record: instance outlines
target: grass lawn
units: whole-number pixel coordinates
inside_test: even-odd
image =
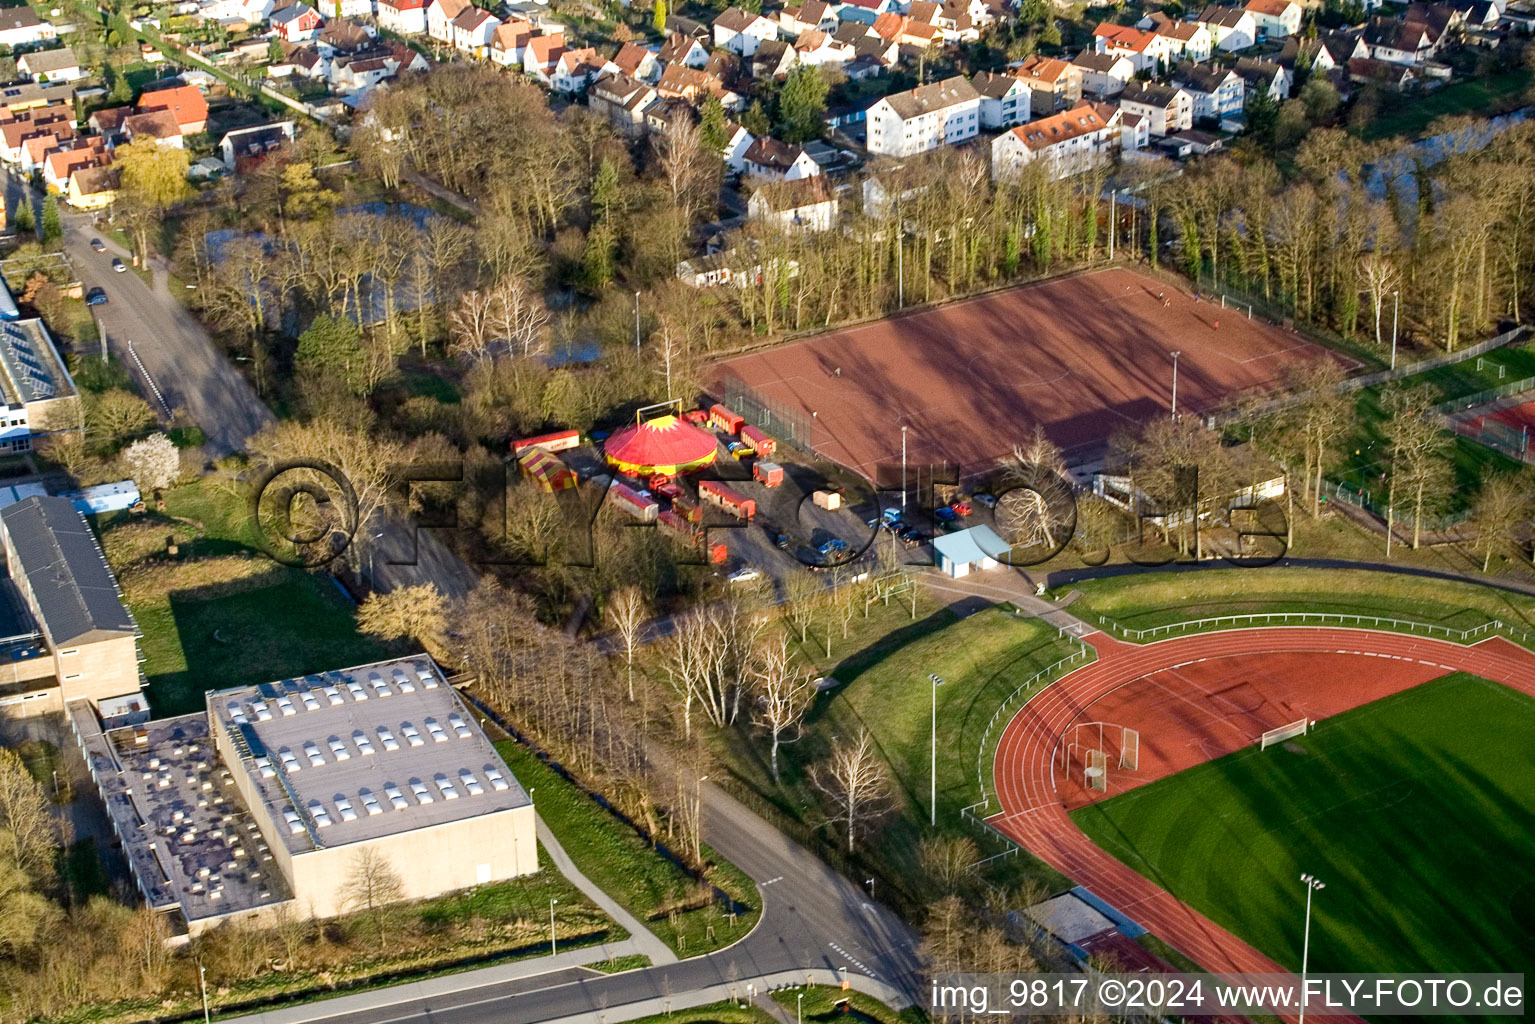
[[[55,804],[67,804],[74,799],[66,764],[58,748],[47,740],[27,740],[14,747],[28,772]]]
[[[351,603],[326,576],[279,565],[257,553],[242,497],[205,480],[168,492],[165,512],[136,517],[121,512],[98,522],[109,561],[118,572],[127,603],[142,632],[141,646],[150,699],[157,715],[186,713],[200,707],[205,689],[244,685],[365,663],[389,656],[386,646],[357,632]],[[174,536],[181,550],[175,561],[163,558],[166,536]]]
[[[574,862],[577,868],[683,956],[699,955],[730,944],[750,930],[762,907],[752,880],[705,848],[704,857],[714,862],[709,881],[750,910],[731,920],[721,904],[711,899],[685,871],[650,846],[636,831],[626,825],[516,741],[501,741],[496,747],[523,786],[533,791],[538,812]]]
[[[1382,104],[1380,113],[1365,126],[1361,136],[1368,141],[1403,135],[1415,138],[1421,136],[1435,119],[1449,115],[1471,114],[1484,116],[1490,112],[1494,113],[1511,105],[1530,83],[1530,72],[1520,69],[1489,77],[1463,81],[1426,94],[1405,94],[1388,96]]]
[[[1209,570],[1179,573],[1148,573],[1084,581],[1072,586],[1084,595],[1071,610],[1092,623],[1101,614],[1125,627],[1138,629],[1220,615],[1269,612],[1302,611],[1391,616],[1466,630],[1495,618],[1528,630],[1535,630],[1535,598],[1467,583],[1360,570],[1278,568]]]
[[[1043,623],[990,608],[960,621],[946,608],[919,604],[919,618],[913,622],[899,598],[854,621],[855,634],[847,641],[833,640],[834,658],[827,659],[815,625],[800,655],[821,674],[833,676],[840,685],[818,697],[808,716],[805,738],[781,748],[782,786],[772,783],[767,747],[759,733],[728,733],[726,755],[733,772],[750,793],[805,829],[811,829],[827,855],[845,859],[845,832],[826,822],[810,776],[811,766],[825,758],[835,740],[868,729],[891,772],[899,807],[867,845],[859,869],[872,871],[915,905],[926,902],[917,854],[920,840],[930,833],[931,672],[946,681],[938,690],[938,822],[942,833],[975,835],[960,819],[960,809],[980,800],[976,760],[984,729],[999,706],[1023,682],[1076,648]],[[1023,877],[1049,871],[1040,865],[1011,857],[997,866],[1006,873],[1018,869]],[[982,841],[983,853],[999,852]]]
[[[1535,700],[1491,682],[1458,673],[1326,720],[1311,735],[1265,752],[1251,747],[1074,813],[1073,819],[1097,844],[1289,968],[1300,967],[1303,922],[1300,872],[1312,872],[1327,885],[1315,898],[1309,967],[1317,971],[1522,971],[1535,944],[1535,882],[1512,866],[1527,863],[1535,840],[1535,760],[1528,755],[1535,729]]]

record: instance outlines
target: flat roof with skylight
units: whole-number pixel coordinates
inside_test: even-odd
[[[208,694],[208,706],[249,768],[250,779],[290,853],[296,854],[371,840],[514,809],[532,803],[459,698],[429,659],[419,656]]]

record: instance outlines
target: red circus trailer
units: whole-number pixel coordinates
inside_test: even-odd
[[[754,516],[756,509],[755,501],[741,495],[721,482],[713,480],[705,480],[699,482],[699,496],[702,501],[712,504],[741,519],[749,520]]]
[[[703,547],[705,540],[705,535],[702,529],[693,525],[671,511],[662,511],[657,518],[657,525],[659,529],[692,547]],[[728,556],[726,545],[722,543],[715,543],[707,546],[705,554],[710,564],[723,564]]]
[[[514,455],[521,456],[530,448],[538,447],[550,452],[556,452],[580,447],[580,430],[572,429],[512,441],[511,448]]]
[[[758,461],[753,465],[753,476],[767,487],[775,487],[782,484],[784,473],[781,465],[772,462]]]
[[[709,411],[709,422],[718,429],[728,434],[733,435],[737,434],[744,424],[744,418],[731,411],[721,404],[714,404]]]
[[[700,409],[686,411],[683,418],[688,422],[695,425],[701,426],[709,422],[709,415],[708,411]]]
[[[614,483],[609,489],[609,497],[619,508],[643,522],[653,522],[657,520],[660,509],[658,504],[648,497],[640,494],[624,484]]]
[[[776,441],[754,426],[744,426],[740,433],[742,440],[750,446],[759,457],[769,457],[773,455],[776,449]]]

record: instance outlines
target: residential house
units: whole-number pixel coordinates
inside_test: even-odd
[[[69,138],[75,135],[73,109],[62,105],[20,111],[0,121],[0,160],[13,165],[19,164],[24,156],[23,147],[27,140],[45,135],[49,140],[61,137]]]
[[[972,86],[980,96],[980,123],[982,128],[994,130],[1010,127],[1028,121],[1031,115],[1031,89],[1015,75],[999,73],[979,72],[972,78]]]
[[[24,54],[16,58],[17,72],[29,79],[41,82],[70,82],[86,77],[71,47],[65,46],[57,49],[36,51]]]
[[[1134,76],[1136,70],[1132,61],[1123,55],[1085,49],[1071,62],[1081,73],[1082,93],[1101,100],[1117,96]]]
[[[415,35],[427,33],[427,12],[428,0],[378,0],[377,11],[377,20],[380,28],[401,35]]]
[[[557,58],[550,82],[551,91],[565,94],[576,94],[588,88],[593,81],[604,72],[618,70],[613,63],[600,55],[594,48],[567,49]]]
[[[1255,17],[1246,10],[1241,8],[1211,5],[1206,7],[1197,19],[1199,25],[1208,34],[1213,50],[1224,52],[1233,52],[1253,46],[1257,39],[1257,26]]]
[[[871,153],[901,157],[964,141],[976,136],[979,130],[980,95],[963,76],[954,76],[945,80],[883,97],[868,109],[867,148]]]
[[[156,109],[132,115],[125,119],[123,126],[123,134],[129,143],[152,141],[160,148],[184,148],[182,133],[174,115],[167,109]]]
[[[317,50],[327,56],[333,56],[337,53],[355,53],[373,46],[378,32],[370,26],[365,26],[349,18],[337,17],[326,23],[314,41]]]
[[[725,49],[744,57],[751,57],[762,42],[778,38],[778,29],[776,24],[760,14],[746,11],[738,7],[729,7],[714,20],[712,27],[714,45]]]
[[[371,18],[375,16],[374,0],[326,0],[332,8],[332,16],[340,18]]]
[[[1397,64],[1416,65],[1433,59],[1463,23],[1461,13],[1443,4],[1410,3],[1400,17],[1375,16],[1368,20],[1362,37],[1371,58]]]
[[[660,135],[668,135],[674,124],[680,121],[691,124],[696,124],[698,120],[698,113],[693,104],[678,96],[660,96],[645,109],[644,113],[647,130]]]
[[[746,171],[745,155],[755,141],[753,135],[738,123],[731,121],[726,124],[727,140],[721,151],[722,159],[731,173],[740,174]]]
[[[804,32],[816,30],[831,31],[835,29],[838,21],[831,5],[820,0],[805,0],[800,4],[789,4],[780,9],[777,15],[777,21],[780,32],[788,37],[796,38]]]
[[[740,95],[727,88],[719,78],[703,70],[675,65],[667,65],[655,86],[660,97],[681,99],[692,107],[700,107],[710,95],[718,98],[727,110],[737,108],[743,104]]]
[[[1130,26],[1119,25],[1105,22],[1098,25],[1094,31],[1095,52],[1125,56],[1131,60],[1136,70],[1157,74],[1169,61],[1169,42],[1166,37]]]
[[[1120,116],[1121,123],[1119,140],[1121,156],[1132,153],[1138,153],[1148,147],[1150,139],[1147,120],[1136,114],[1121,111]]]
[[[454,31],[453,22],[465,9],[471,6],[468,0],[429,0],[426,12],[427,35],[432,39],[445,44],[454,45]]]
[[[951,43],[973,42],[979,40],[980,28],[969,4],[955,0],[948,0],[941,9],[933,25],[938,30],[943,41]]]
[[[121,135],[123,121],[135,112],[135,108],[127,106],[97,109],[87,119],[87,126],[91,133],[103,137],[110,146],[115,146]],[[64,113],[67,108],[60,108]]]
[[[797,54],[788,40],[768,40],[761,43],[749,59],[750,74],[754,81],[764,82],[783,78],[797,63]],[[711,64],[722,54],[717,52],[711,56]]]
[[[796,64],[813,66],[838,65],[845,63],[854,57],[851,49],[839,44],[830,33],[817,29],[804,32],[793,40],[792,46]]]
[[[389,56],[375,52],[370,53],[339,56],[333,61],[330,82],[339,93],[354,93],[369,89],[394,76],[397,66]]]
[[[487,57],[496,27],[500,24],[500,20],[481,8],[470,6],[461,11],[452,21],[453,44],[456,49],[473,57]]]
[[[16,82],[0,86],[0,112],[7,111],[12,113],[59,103],[72,103],[76,86],[67,82],[50,83],[30,82]]]
[[[295,3],[287,7],[273,12],[269,19],[272,27],[282,39],[290,43],[306,41],[315,38],[324,24],[324,20],[315,9],[304,3]]]
[[[1413,67],[1405,63],[1373,58],[1351,58],[1345,66],[1348,79],[1352,83],[1371,84],[1394,91],[1405,90],[1413,81],[1415,76]]]
[[[536,35],[528,39],[523,49],[523,69],[526,74],[546,84],[551,80],[555,65],[560,55],[566,48],[563,33],[558,34]]]
[[[612,124],[626,135],[635,136],[642,134],[645,129],[644,111],[659,95],[652,86],[621,71],[610,71],[599,76],[592,84],[587,97],[588,106],[595,112],[606,116]]]
[[[885,73],[888,64],[873,54],[859,54],[842,66],[842,70],[849,81],[860,81],[880,76]]]
[[[830,230],[836,225],[838,203],[827,184],[824,176],[818,176],[769,183],[754,190],[748,201],[748,216],[749,220],[766,222],[788,232],[810,231],[815,232]]]
[[[1212,55],[1213,49],[1209,33],[1196,22],[1171,19],[1160,11],[1150,16],[1153,32],[1165,41],[1167,62],[1187,60],[1198,63],[1208,61]]]
[[[491,38],[488,54],[490,61],[501,66],[522,68],[527,44],[536,34],[534,27],[529,21],[514,18],[503,22],[496,26]]]
[[[54,194],[68,194],[70,187],[70,181],[74,173],[87,168],[104,167],[111,161],[111,155],[100,139],[81,139],[75,140],[71,148],[54,150],[48,154],[42,164],[43,178],[46,190]]]
[[[1219,120],[1229,114],[1240,112],[1244,105],[1244,80],[1231,69],[1212,65],[1182,63],[1171,74],[1171,82],[1188,94],[1192,102],[1192,116],[1196,119]]]
[[[1150,136],[1159,137],[1192,127],[1193,100],[1185,90],[1170,85],[1132,80],[1121,94],[1119,102],[1120,109],[1146,118]]]
[[[667,34],[679,34],[706,43],[711,37],[711,29],[707,24],[685,17],[673,14],[668,14],[665,20],[665,30]]]
[[[787,144],[768,136],[755,139],[743,154],[744,174],[770,181],[789,181],[819,175],[822,169],[805,151],[801,145]]]
[[[1254,19],[1258,40],[1287,38],[1300,32],[1303,8],[1292,0],[1247,0],[1245,9]]]
[[[84,210],[98,210],[109,206],[115,201],[120,183],[118,170],[109,166],[98,166],[80,168],[70,177],[66,201],[72,208]]]
[[[1325,72],[1344,65],[1352,58],[1368,58],[1369,49],[1361,36],[1339,31],[1322,30],[1314,39],[1292,36],[1287,39],[1276,61],[1291,71],[1291,78],[1298,62],[1303,59],[1309,62],[1312,70]]]
[[[1162,152],[1177,159],[1185,159],[1189,157],[1206,155],[1222,148],[1222,142],[1219,136],[1192,129],[1179,132],[1159,140],[1158,149]]]
[[[30,46],[57,38],[57,32],[53,25],[40,19],[36,12],[29,4],[22,3],[11,6],[0,7],[0,45],[13,48]]]
[[[205,130],[208,117],[208,107],[205,97],[196,86],[183,85],[170,88],[145,91],[140,97],[138,105],[139,111],[167,110],[172,114],[182,135],[199,133]]]
[[[1037,161],[1048,167],[1052,178],[1062,178],[1112,164],[1120,146],[1122,112],[1111,105],[1084,102],[1074,107],[1016,127],[996,137],[991,145],[993,179],[1010,180],[1017,177],[1024,167]]]
[[[44,132],[35,133],[21,144],[21,155],[18,166],[21,172],[28,175],[43,168],[49,154],[64,149],[73,148],[80,144],[80,138],[73,125],[57,125]]]
[[[698,39],[679,33],[670,33],[656,56],[662,67],[672,64],[701,69],[705,66],[709,58],[708,50]]]
[[[1056,58],[1044,57],[1035,54],[1026,59],[1013,72],[1031,91],[1030,108],[1034,117],[1046,115],[1075,107],[1081,102],[1083,76],[1081,70],[1070,63]]]
[[[294,138],[295,126],[293,121],[289,120],[240,129],[226,133],[220,140],[218,148],[225,167],[231,172],[244,172],[271,153],[279,149]]]
[[[1234,70],[1244,81],[1244,106],[1246,97],[1262,91],[1278,102],[1289,98],[1293,81],[1291,72],[1281,64],[1258,58],[1243,57],[1237,60]]]
[[[628,42],[623,44],[612,60],[619,71],[636,80],[653,84],[661,76],[662,64],[658,59],[656,53],[634,42]]]

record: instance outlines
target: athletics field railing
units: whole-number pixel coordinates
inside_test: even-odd
[[[1535,634],[1500,620],[1492,620],[1475,627],[1460,629],[1438,624],[1378,615],[1328,612],[1272,612],[1238,614],[1201,618],[1139,629],[1127,627],[1104,615],[1096,616],[1099,625],[1106,632],[1134,642],[1233,628],[1261,626],[1301,626],[1310,625],[1383,630],[1446,640],[1466,644],[1494,635],[1501,635],[1524,646],[1535,647]]]

